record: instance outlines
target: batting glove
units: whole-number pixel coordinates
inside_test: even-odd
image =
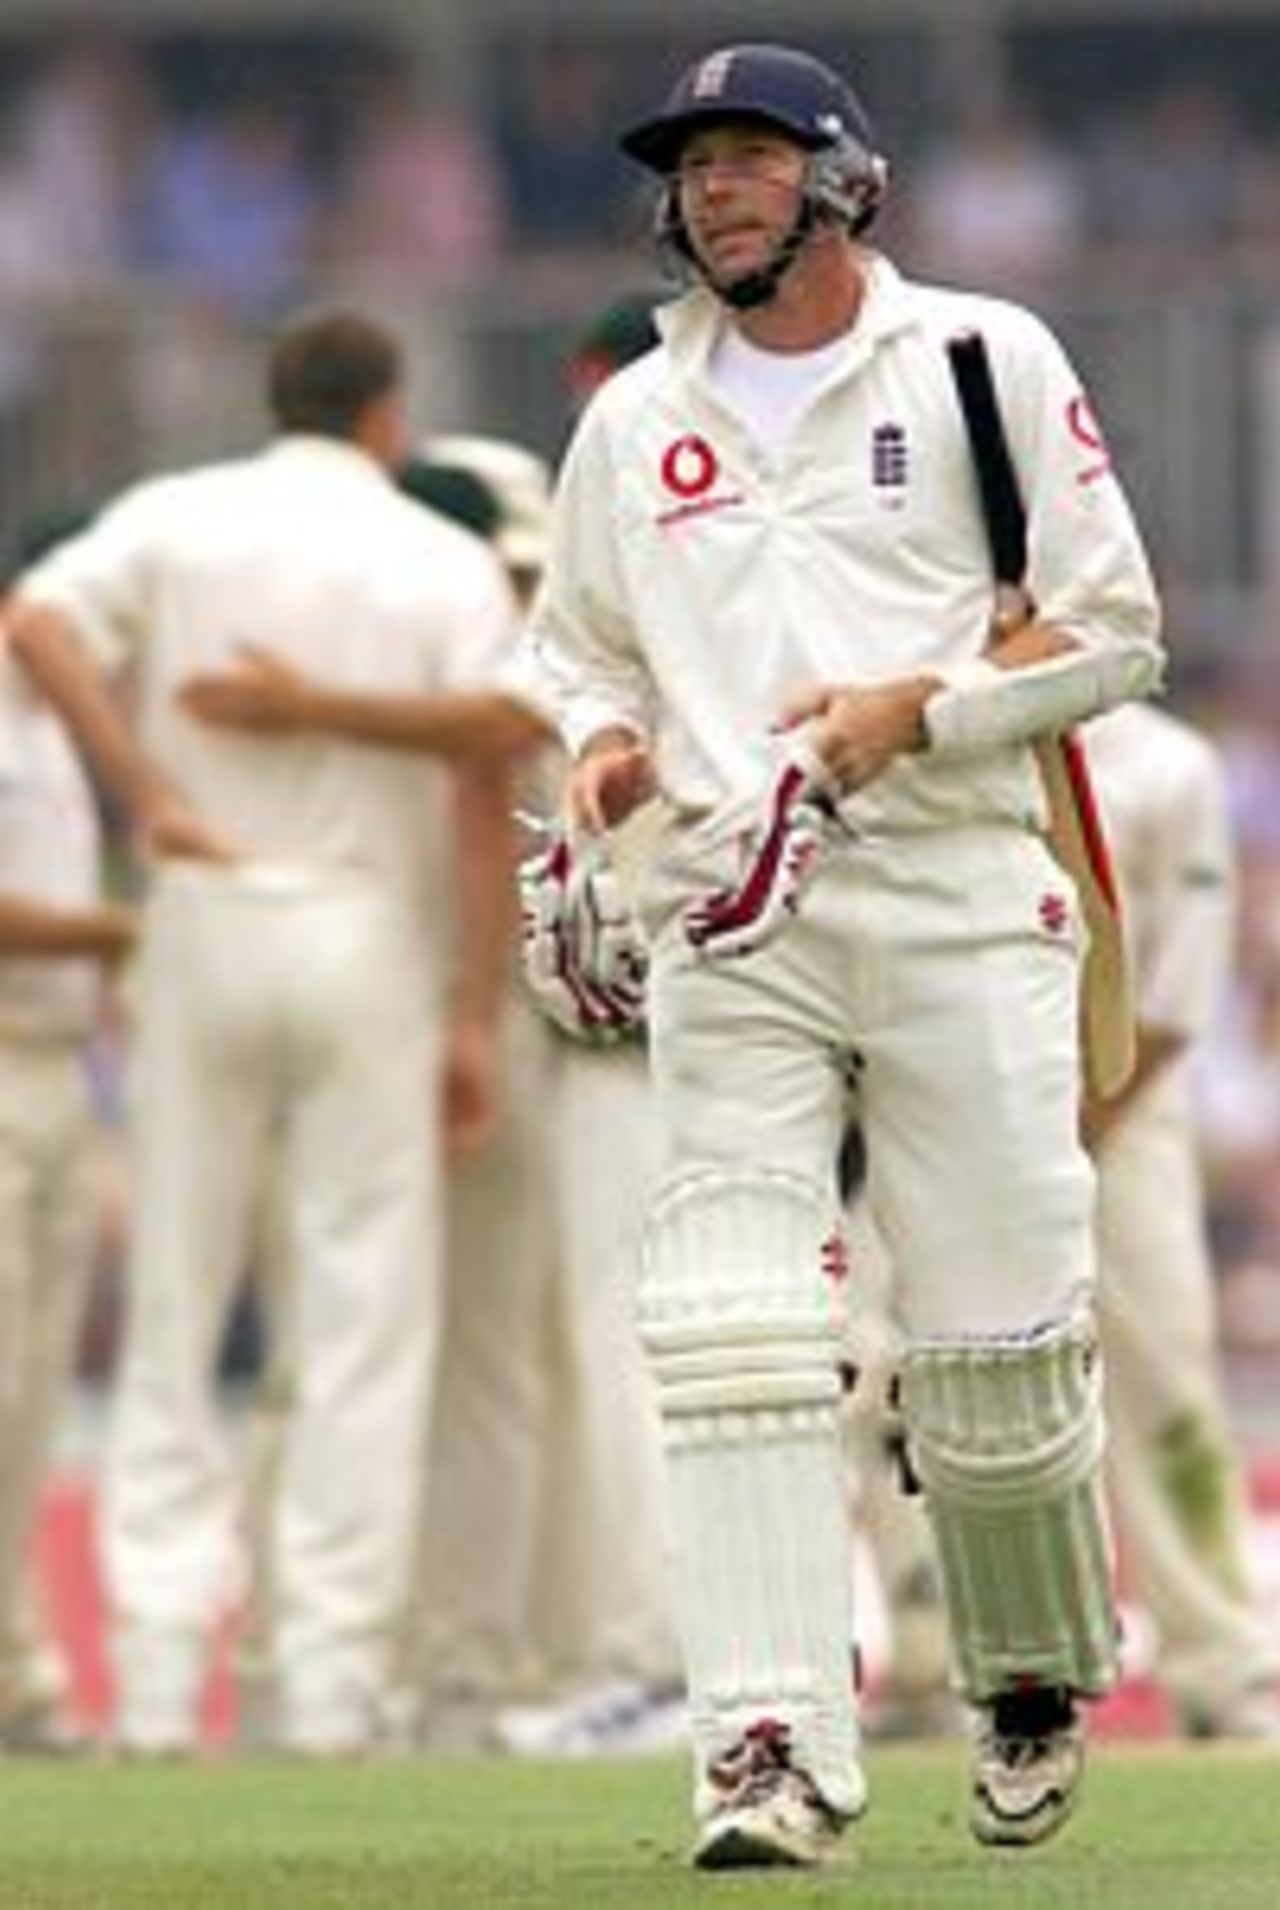
[[[792,749],[766,789],[754,827],[748,831],[749,853],[740,882],[692,903],[684,912],[685,935],[694,948],[711,959],[729,959],[747,956],[764,946],[796,912],[834,831],[845,829],[836,806],[836,790],[830,777],[809,752]]]
[[[555,834],[546,849],[524,861],[519,872],[522,920],[522,953],[525,977],[538,1006],[557,1026],[577,1039],[605,1044],[626,1038],[643,1026],[648,959],[646,944],[626,901],[604,845],[598,838]]]

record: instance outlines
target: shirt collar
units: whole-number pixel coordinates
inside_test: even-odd
[[[916,289],[882,253],[868,253],[864,299],[848,338],[855,349],[850,353],[850,365],[864,362],[883,340],[923,322]],[[655,313],[655,322],[674,363],[682,370],[696,374],[704,370],[714,345],[728,321],[722,304],[706,287],[699,285]]]

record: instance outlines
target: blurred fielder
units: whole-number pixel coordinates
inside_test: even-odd
[[[396,494],[389,473],[405,453],[405,389],[396,341],[358,313],[302,319],[274,344],[267,382],[276,435],[256,456],[137,486],[21,579],[11,612],[11,642],[158,856],[143,932],[137,1011],[133,1227],[128,1318],[105,1465],[104,1548],[116,1635],[120,1745],[139,1754],[180,1754],[194,1748],[211,1633],[240,1590],[242,1556],[215,1372],[228,1310],[257,1242],[268,1170],[282,1190],[299,1373],[271,1526],[280,1742],[300,1754],[360,1753],[375,1737],[409,1565],[418,1445],[436,1345],[440,1124],[483,1129],[493,1116],[494,1041],[509,890],[508,704],[471,689],[506,636],[511,605],[489,553]],[[435,717],[453,771],[329,737],[263,744],[194,720],[191,681],[257,643],[293,660],[327,658],[336,706],[359,739],[377,691],[397,690],[416,731]],[[463,978],[447,1000],[439,891],[453,883],[470,926]],[[125,729],[99,675],[137,669],[142,744]]]
[[[1129,1586],[1156,1626],[1156,1672],[1183,1731],[1194,1736],[1280,1740],[1276,1679],[1280,1653],[1259,1607],[1247,1540],[1246,1487],[1222,1395],[1213,1272],[1209,1257],[1191,1075],[1192,1052],[1220,1002],[1234,949],[1235,869],[1223,772],[1210,742],[1164,710],[1130,706],[1089,724],[1086,738],[1125,900],[1138,1010],[1137,1060],[1132,1078],[1119,1098],[1086,1107],[1086,1132],[1098,1169],[1099,1308],[1110,1441],[1108,1474]]]
[[[16,669],[0,637],[0,1752],[58,1754],[78,1746],[68,1704],[69,1678],[29,1580],[32,1542],[53,1439],[71,1386],[76,1345],[89,1287],[98,1217],[93,1168],[95,1121],[85,1053],[99,1014],[102,970],[116,966],[132,948],[136,927],[129,912],[101,900],[100,826],[95,797],[59,721]]]
[[[389,1734],[403,1748],[616,1751],[647,1744],[681,1717],[669,1694],[678,1674],[671,1618],[656,1411],[635,1334],[633,1289],[641,1207],[648,1193],[654,1144],[643,1043],[583,1043],[582,999],[561,994],[550,1019],[537,1012],[514,963],[504,1014],[502,1118],[480,1146],[453,1161],[446,1185],[446,1263],[438,1386],[424,1440],[426,1459],[406,1616],[397,1636]],[[520,602],[527,603],[544,560],[551,478],[541,460],[521,446],[483,435],[432,438],[399,473],[400,486],[421,503],[459,518],[493,543]],[[233,723],[239,697],[259,724],[287,734],[324,725],[336,711],[329,683],[262,651],[215,677],[204,676],[188,697]],[[286,1330],[275,1342],[264,1398],[286,1406],[292,1394],[287,1304],[271,1301]],[[547,813],[553,791],[538,761],[522,777],[524,806]],[[274,1435],[268,1423],[261,1440],[260,1497],[270,1500]],[[381,717],[388,730],[399,712],[389,697]]]

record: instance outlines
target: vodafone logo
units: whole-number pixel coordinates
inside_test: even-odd
[[[674,439],[663,453],[660,462],[661,482],[668,497],[676,500],[659,511],[654,521],[662,528],[672,528],[704,519],[715,513],[744,504],[744,497],[741,489],[727,488],[718,481],[723,477],[720,460],[709,442],[698,433],[685,433]]]
[[[1078,394],[1068,403],[1066,415],[1069,432],[1077,444],[1093,455],[1093,461],[1078,474],[1077,481],[1082,484],[1092,482],[1110,469],[1110,457],[1102,430],[1087,398],[1082,394]]]
[[[702,496],[711,488],[719,474],[719,464],[714,451],[705,438],[696,434],[686,434],[676,439],[667,449],[661,461],[661,476],[665,488],[683,501],[693,500]]]

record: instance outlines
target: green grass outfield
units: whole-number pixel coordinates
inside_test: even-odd
[[[489,1905],[548,1910],[674,1910],[711,1904],[852,1905],[857,1910],[1039,1910],[1275,1910],[1280,1903],[1280,1755],[1226,1750],[1116,1748],[1095,1749],[1082,1813],[1054,1844],[1032,1853],[987,1853],[972,1845],[963,1826],[964,1759],[957,1746],[877,1749],[872,1760],[874,1802],[849,1863],[825,1872],[700,1876],[685,1868],[685,1774],[677,1761],[568,1765],[496,1762],[398,1764],[350,1769],[246,1764],[184,1768],[0,1765],[0,1910],[488,1910]]]

